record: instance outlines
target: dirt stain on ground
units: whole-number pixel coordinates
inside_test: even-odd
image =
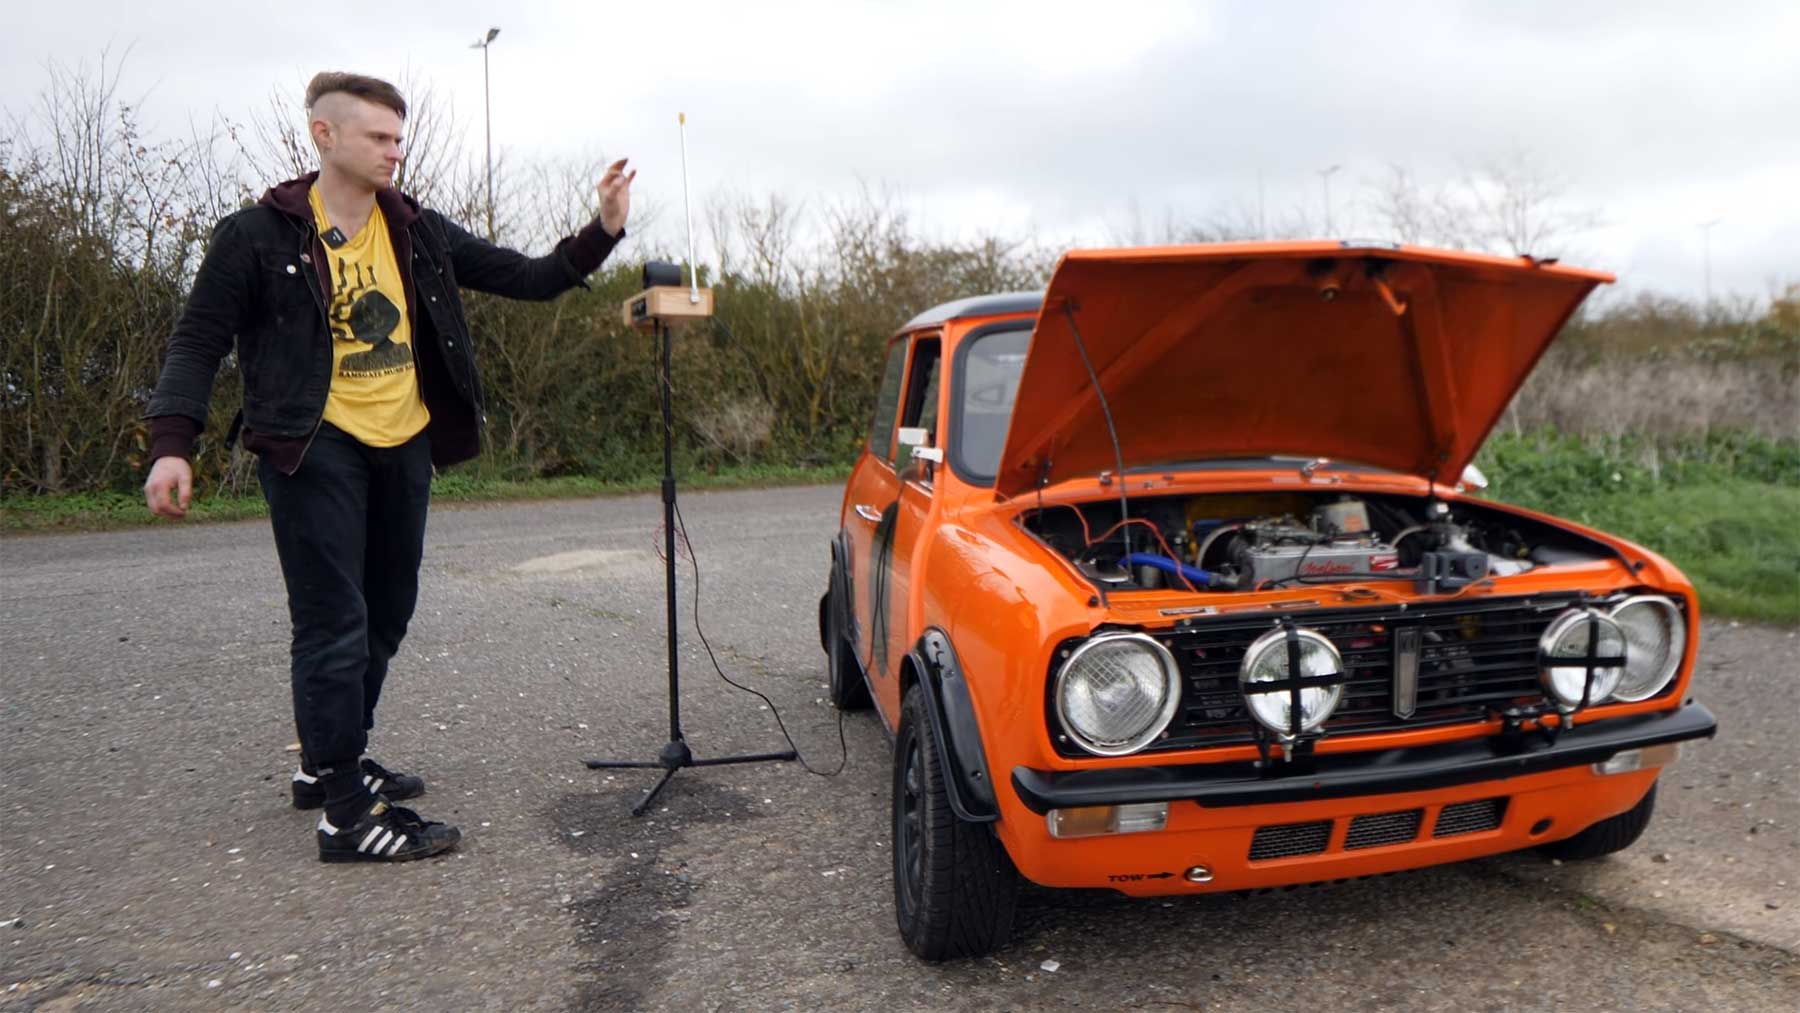
[[[652,813],[637,819],[629,814],[646,788],[607,786],[593,792],[565,794],[544,815],[561,843],[572,851],[609,864],[601,884],[584,895],[576,895],[566,906],[576,931],[577,944],[585,956],[575,969],[578,982],[571,1009],[643,1009],[646,998],[670,977],[663,965],[691,902],[705,886],[691,877],[684,863],[665,859],[664,854],[698,827],[755,817],[751,798],[697,778],[685,781],[678,777],[660,797]],[[579,837],[569,834],[569,827],[583,831]]]

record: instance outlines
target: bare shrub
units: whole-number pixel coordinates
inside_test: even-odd
[[[1572,241],[1601,223],[1597,210],[1568,203],[1569,181],[1549,163],[1528,151],[1518,150],[1493,156],[1467,167],[1452,181],[1427,187],[1403,165],[1388,165],[1385,176],[1364,184],[1364,205],[1390,237],[1405,243],[1506,254],[1548,257],[1567,255]]]
[[[1567,433],[1613,437],[1631,433],[1666,441],[1705,437],[1717,432],[1749,432],[1782,442],[1800,439],[1800,311],[1800,283],[1792,283],[1761,312],[1749,305],[1716,302],[1703,313],[1695,304],[1646,294],[1602,311],[1584,313],[1567,328],[1564,341],[1552,347],[1516,397],[1508,415],[1518,430],[1550,425]]]
[[[1526,429],[1549,426],[1567,433],[1616,437],[1632,433],[1668,440],[1704,436],[1720,430],[1748,431],[1776,440],[1800,440],[1800,411],[1796,410],[1795,375],[1762,362],[1710,361],[1690,356],[1663,356],[1585,361],[1578,355],[1552,353],[1545,357],[1516,398],[1517,426]]]
[[[205,232],[188,178],[216,175],[210,137],[197,136],[186,142],[145,138],[139,126],[136,105],[119,97],[121,58],[103,52],[97,68],[48,65],[49,83],[30,113],[13,118],[12,140],[0,149],[0,331],[6,338],[0,357],[0,450],[0,490],[46,492],[103,488],[135,472],[142,447],[139,415],[156,376],[162,342],[183,302],[183,273],[194,263]]]
[[[737,398],[704,410],[695,418],[693,428],[706,444],[729,457],[735,463],[749,463],[758,459],[769,443],[776,421],[774,408],[759,399]]]

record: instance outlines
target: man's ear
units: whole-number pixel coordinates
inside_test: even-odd
[[[316,149],[322,152],[329,148],[333,139],[334,128],[330,122],[317,116],[309,118],[309,131],[311,139]]]

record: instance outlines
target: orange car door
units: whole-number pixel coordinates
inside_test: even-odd
[[[914,340],[896,442],[896,472],[899,482],[897,500],[887,511],[892,517],[885,578],[880,603],[883,618],[877,619],[877,643],[879,669],[889,675],[897,672],[916,635],[911,609],[917,551],[929,526],[935,472],[925,461],[912,458],[912,446],[900,444],[898,431],[924,430],[923,446],[937,446],[941,362],[941,341],[933,335]],[[898,679],[886,678],[876,685],[888,713],[898,713]]]
[[[890,544],[886,536],[891,532],[891,521],[884,526],[884,514],[897,498],[899,482],[894,465],[894,432],[900,405],[909,342],[904,337],[891,341],[868,442],[847,484],[841,524],[847,543],[851,586],[847,589],[850,600],[856,656],[870,675],[872,683],[879,685],[881,673],[871,662],[874,655],[872,607],[875,601],[874,582],[880,553]]]

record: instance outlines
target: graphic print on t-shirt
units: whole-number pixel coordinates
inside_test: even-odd
[[[349,264],[339,258],[336,273],[343,286],[342,291],[334,291],[331,312],[331,325],[334,341],[355,342],[371,346],[366,350],[353,351],[343,356],[339,364],[339,375],[368,377],[409,370],[413,364],[410,347],[394,340],[394,333],[401,321],[401,312],[391,299],[379,289],[375,268]]]
[[[404,282],[380,203],[374,205],[365,224],[351,236],[329,221],[317,188],[310,195],[320,239],[325,246],[330,282],[326,313],[334,367],[322,418],[367,445],[386,448],[406,442],[426,427],[430,419],[419,389]]]

